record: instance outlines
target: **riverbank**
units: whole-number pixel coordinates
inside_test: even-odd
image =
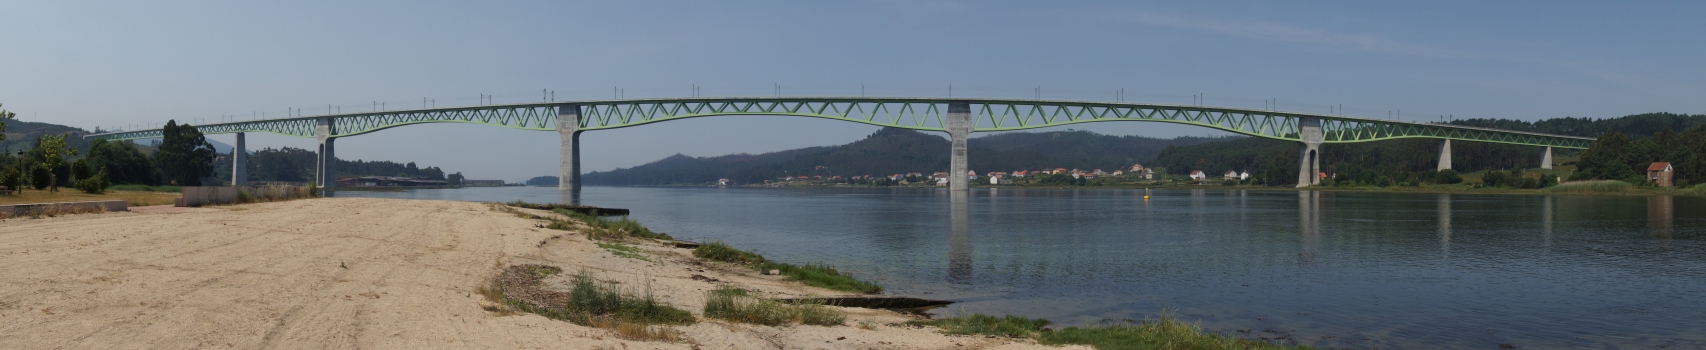
[[[0,224],[0,264],[23,267],[0,272],[0,346],[8,348],[199,347],[372,348],[674,348],[969,348],[1002,349],[1046,348],[1028,339],[946,335],[932,328],[907,325],[919,318],[893,311],[825,306],[845,316],[843,326],[790,324],[766,325],[704,317],[708,292],[730,285],[763,299],[841,296],[849,293],[811,287],[739,266],[703,261],[686,249],[637,241],[616,245],[590,240],[582,232],[549,229],[540,220],[517,216],[510,209],[541,217],[555,213],[482,203],[358,198],[322,198],[303,200],[188,209],[175,213],[103,213],[36,219],[9,219]],[[697,322],[669,327],[680,335],[675,341],[636,341],[617,330],[581,325],[499,307],[480,292],[507,268],[529,264],[555,267],[567,272],[541,278],[543,288],[564,293],[573,289],[575,276],[583,274],[634,295],[645,295],[693,315]]]
[[[84,193],[73,188],[61,188],[59,192],[50,192],[43,190],[28,190],[0,196],[0,205],[73,202],[99,201],[106,200],[124,200],[131,206],[146,206],[166,204],[172,204],[176,198],[181,197],[181,193],[175,192],[141,191],[109,190],[101,194],[92,194]]]

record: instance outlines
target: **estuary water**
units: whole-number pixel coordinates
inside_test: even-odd
[[[1531,349],[1572,348],[1706,348],[1706,198],[1657,196],[1491,195],[1266,191],[1214,189],[1153,191],[1146,201],[1143,190],[1040,189],[976,189],[958,196],[941,189],[787,189],[588,187],[577,198],[582,204],[633,209],[633,217],[652,229],[686,240],[726,242],[776,260],[798,263],[821,262],[887,287],[886,293],[957,301],[937,314],[1014,314],[1053,320],[1058,327],[1155,318],[1164,310],[1208,330],[1244,337],[1336,348],[1427,349],[1495,349],[1504,344]],[[373,192],[341,191],[338,196],[485,201],[571,202],[555,188],[505,187]]]

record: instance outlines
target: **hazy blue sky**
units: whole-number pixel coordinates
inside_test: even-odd
[[[1648,112],[1706,113],[1705,2],[1428,1],[1402,5],[1389,2],[967,2],[939,1],[441,2],[168,2],[0,1],[0,102],[26,119],[90,128],[261,113],[276,118],[292,107],[320,115],[330,103],[355,112],[383,100],[392,108],[419,106],[421,97],[436,98],[439,106],[476,103],[478,94],[495,94],[497,103],[539,100],[539,89],[555,89],[558,100],[609,98],[612,86],[622,86],[628,97],[687,96],[693,83],[706,95],[766,95],[778,83],[788,95],[854,95],[863,82],[871,95],[936,96],[953,83],[956,96],[1026,97],[1039,85],[1047,98],[1109,100],[1123,86],[1129,100],[1181,104],[1204,92],[1211,105],[1260,108],[1264,99],[1277,98],[1281,109],[1325,113],[1329,104],[1343,104],[1349,114],[1380,118],[1401,109],[1407,121],[1442,115],[1530,120],[1566,116],[1611,117]],[[590,171],[638,165],[675,153],[706,156],[846,143],[875,131],[873,126],[806,118],[747,116],[686,120],[583,134],[584,166]],[[557,173],[557,133],[460,124],[408,126],[339,141],[339,158],[414,161],[462,172],[471,178],[516,180]],[[1111,134],[1156,136],[1219,135],[1207,129],[1144,123],[1102,123],[1080,127]],[[312,148],[313,140],[251,133],[250,145]]]

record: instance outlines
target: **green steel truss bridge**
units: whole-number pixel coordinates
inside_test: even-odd
[[[324,187],[335,187],[326,159],[332,152],[332,140],[408,125],[426,123],[471,123],[526,130],[557,131],[563,135],[563,189],[578,188],[578,134],[585,131],[621,128],[680,119],[730,115],[766,115],[810,117],[908,129],[947,132],[954,140],[953,189],[965,189],[964,138],[971,132],[1011,131],[1096,122],[1137,121],[1195,125],[1256,137],[1299,142],[1304,164],[1300,168],[1300,184],[1317,183],[1315,154],[1320,144],[1362,142],[1410,138],[1442,139],[1440,169],[1449,169],[1450,140],[1500,143],[1543,147],[1543,167],[1549,168],[1551,148],[1585,149],[1595,139],[1589,138],[1459,126],[1327,115],[1199,106],[1047,100],[958,98],[751,97],[747,98],[685,98],[598,100],[473,106],[353,113],[207,124],[195,127],[204,134],[236,133],[241,148],[244,133],[261,132],[320,140],[322,157],[318,179]],[[161,129],[107,133],[87,136],[115,140],[159,138]]]

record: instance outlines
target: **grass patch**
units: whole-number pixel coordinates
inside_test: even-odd
[[[1030,337],[1037,333],[1042,332],[1044,327],[1051,323],[1045,319],[1030,319],[1018,316],[1011,316],[999,317],[980,314],[973,314],[968,316],[941,319],[908,321],[907,324],[916,325],[932,326],[944,329],[948,334],[971,335],[988,335],[1010,337]]]
[[[1176,320],[1168,313],[1163,313],[1159,319],[1139,323],[1089,327],[1070,327],[1057,331],[1044,333],[1037,339],[1040,344],[1051,345],[1082,344],[1105,350],[1110,349],[1315,349],[1308,346],[1290,346],[1203,332],[1199,327]]]
[[[124,185],[114,185],[107,188],[110,190],[132,191],[145,192],[166,192],[181,193],[182,191],[181,186],[161,185],[163,186],[154,186],[135,184],[128,184]]]
[[[841,273],[833,267],[823,264],[807,264],[803,266],[768,261],[759,254],[738,250],[722,242],[709,242],[695,248],[692,254],[702,259],[732,263],[750,267],[760,271],[776,269],[791,280],[802,282],[806,285],[843,291],[870,294],[882,293],[883,287],[872,283],[858,280],[848,275]]]
[[[63,190],[57,193],[39,190],[26,190],[8,195],[0,195],[0,205],[69,202],[97,201],[112,200],[125,200],[129,206],[148,206],[174,203],[175,199],[180,197],[180,193],[164,192],[150,192],[119,190],[109,188],[104,194],[89,194],[74,190]]]
[[[610,329],[625,339],[644,340],[679,341],[681,332],[660,326],[693,324],[696,320],[689,312],[674,307],[658,300],[651,294],[649,285],[641,295],[635,296],[612,282],[598,283],[589,272],[583,271],[573,277],[572,287],[568,293],[540,288],[540,282],[543,278],[560,273],[560,268],[542,265],[527,264],[511,266],[503,270],[491,285],[478,291],[484,296],[515,310],[532,313],[585,326]]]
[[[1290,346],[1203,332],[1199,327],[1176,320],[1170,313],[1163,312],[1159,319],[1135,323],[1125,323],[1101,326],[1071,327],[1055,331],[1044,329],[1050,321],[1016,316],[999,317],[980,314],[933,320],[909,321],[908,324],[940,327],[949,334],[1002,336],[1020,338],[1033,338],[1043,345],[1089,345],[1101,350],[1127,349],[1315,349],[1307,346]]]
[[[600,242],[596,245],[610,252],[614,255],[620,257],[640,260],[649,262],[650,260],[643,256],[637,247],[629,246],[618,243],[604,243]]]
[[[704,316],[738,322],[773,326],[794,323],[812,325],[835,326],[843,325],[847,319],[842,314],[821,304],[786,304],[773,300],[748,296],[744,290],[728,286],[722,286],[715,290],[707,292]]]
[[[600,238],[607,238],[635,237],[649,239],[664,239],[673,240],[673,237],[666,234],[654,232],[641,225],[636,221],[625,216],[613,220],[606,217],[590,215],[566,209],[553,209],[552,211],[588,225],[592,230],[588,232],[589,237]]]
[[[1613,180],[1597,180],[1593,181],[1577,181],[1567,182],[1548,188],[1549,191],[1567,193],[1610,193],[1625,192],[1631,190],[1634,186],[1626,182]]]

